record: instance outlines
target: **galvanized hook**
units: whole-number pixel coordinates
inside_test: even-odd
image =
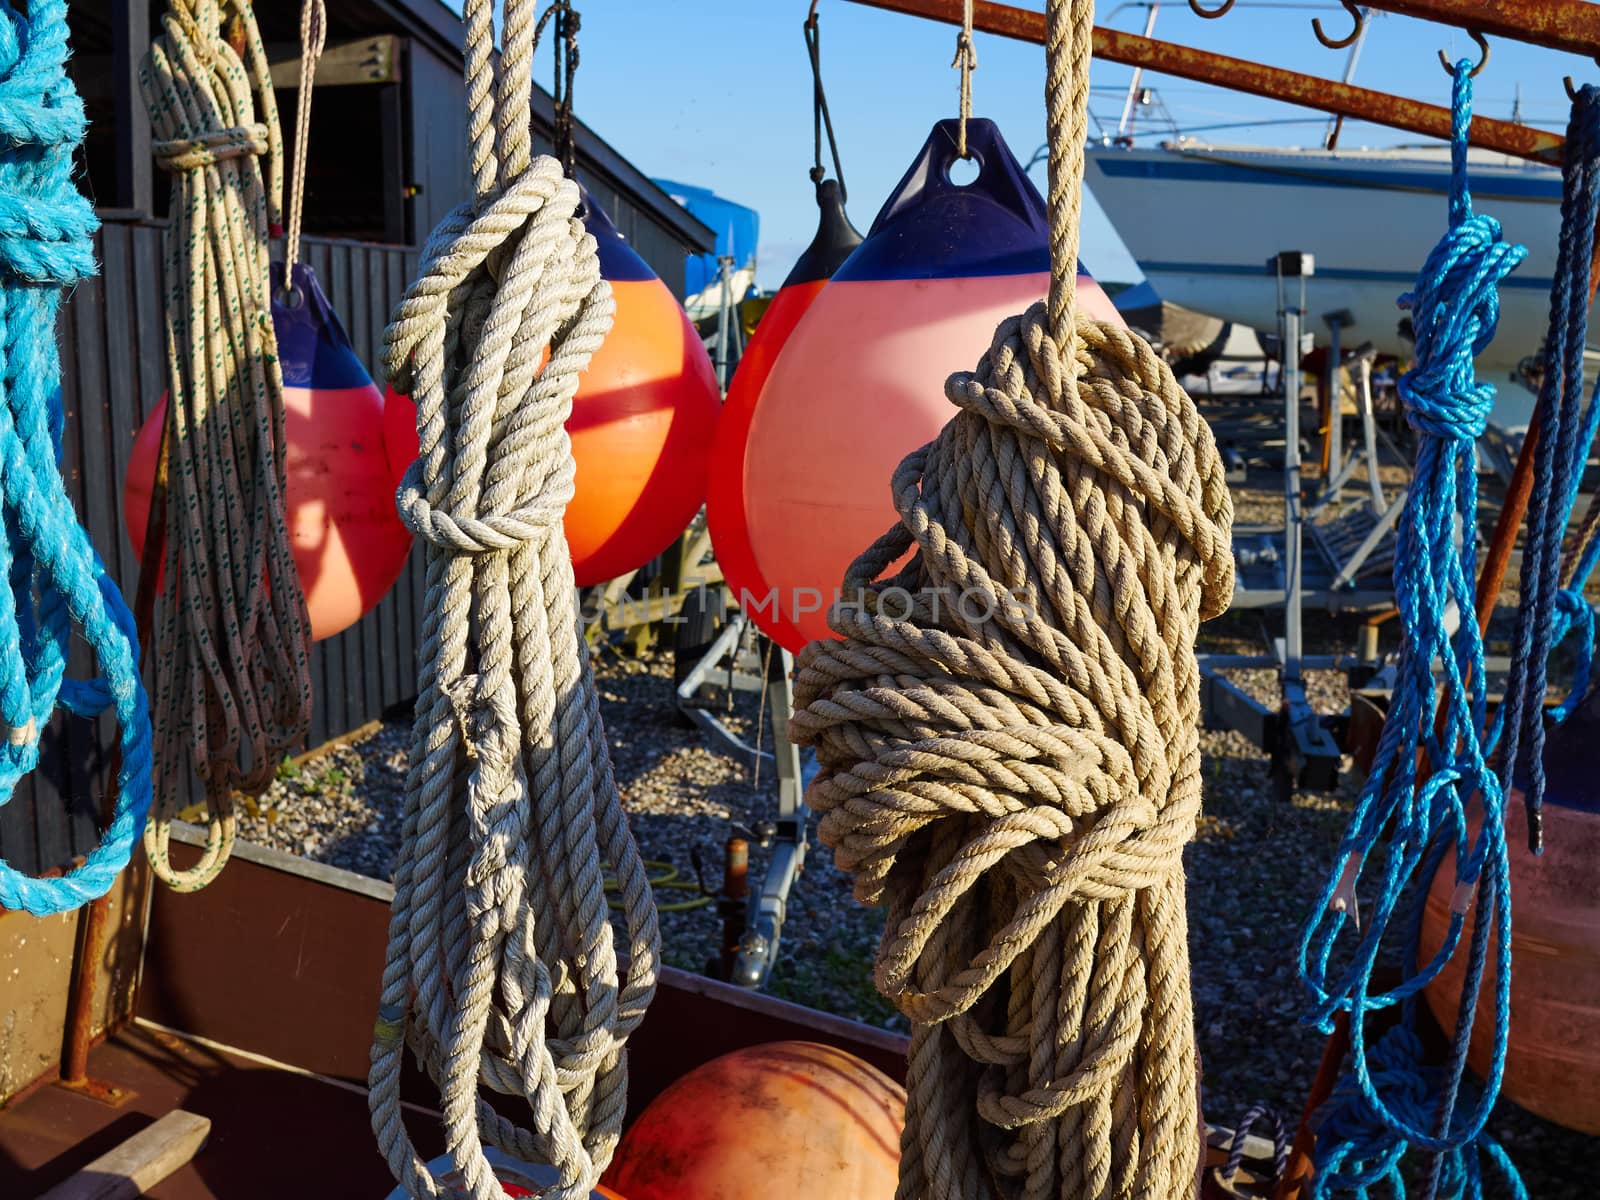
[[[1467,30],[1468,34],[1480,49],[1480,56],[1478,62],[1469,70],[1469,77],[1475,78],[1479,75],[1486,65],[1490,56],[1490,48],[1486,39],[1480,32],[1473,30]],[[1454,66],[1441,49],[1438,53],[1439,60],[1447,74],[1454,76]]]
[[[1336,50],[1348,47],[1361,36],[1365,24],[1366,16],[1365,11],[1350,0],[1340,0],[1341,5],[1354,20],[1354,26],[1350,34],[1341,39],[1330,38],[1324,30],[1320,18],[1312,18],[1312,26],[1316,37],[1325,47]]]
[[[1215,19],[1225,16],[1233,7],[1235,0],[1226,0],[1218,7],[1214,9],[1206,9],[1196,0],[1188,0],[1189,6],[1194,14],[1204,19]]]

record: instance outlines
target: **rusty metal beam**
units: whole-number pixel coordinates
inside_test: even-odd
[[[1096,26],[1094,33],[1094,57],[1139,67],[1444,140],[1450,137],[1449,109],[1339,82]],[[1548,165],[1562,162],[1564,138],[1532,127],[1476,116],[1471,129],[1471,144]],[[1040,44],[1044,38],[1044,13],[978,0],[974,0],[974,29]],[[858,4],[951,24],[960,24],[962,0],[850,0]],[[1417,0],[1418,5],[1446,6],[1449,0]],[[1566,7],[1568,0],[1541,0],[1542,4]],[[1533,0],[1517,0],[1510,8],[1532,7]]]
[[[1362,6],[1446,24],[1481,33],[1581,55],[1592,59],[1600,54],[1600,6],[1589,0],[1361,0]]]

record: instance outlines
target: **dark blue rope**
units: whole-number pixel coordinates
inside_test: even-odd
[[[1541,808],[1547,784],[1543,759],[1549,655],[1572,630],[1579,631],[1578,666],[1566,703],[1553,715],[1561,721],[1587,693],[1594,645],[1594,614],[1582,595],[1600,547],[1591,544],[1566,588],[1560,586],[1562,545],[1600,419],[1600,404],[1591,402],[1581,418],[1585,345],[1589,305],[1589,279],[1600,200],[1600,90],[1586,85],[1576,95],[1567,134],[1560,243],[1552,288],[1544,373],[1537,404],[1539,439],[1535,448],[1534,483],[1529,505],[1512,668],[1506,694],[1502,777],[1507,787],[1524,771],[1530,849],[1542,853]]]
[[[10,585],[0,590],[0,805],[9,800],[18,781],[38,764],[40,734],[58,705],[89,719],[113,707],[122,735],[116,809],[98,844],[81,866],[57,878],[33,879],[0,860],[0,906],[42,915],[69,910],[107,892],[128,859],[149,807],[151,755],[149,721],[132,618],[72,509],[59,470],[63,421],[56,321],[62,290],[96,273],[91,238],[98,222],[89,203],[73,186],[73,153],[85,130],[82,104],[65,74],[68,29],[66,0],[30,0],[25,17],[7,0],[0,0],[0,504],[5,536],[0,539],[0,572]],[[74,625],[95,654],[102,679],[69,682],[64,676]]]
[[[1524,247],[1504,243],[1498,221],[1473,212],[1465,168],[1472,88],[1467,60],[1454,71],[1450,227],[1428,257],[1414,290],[1400,300],[1412,313],[1417,364],[1398,381],[1408,420],[1419,436],[1414,473],[1397,531],[1394,580],[1403,638],[1393,699],[1369,774],[1328,878],[1301,936],[1297,964],[1313,998],[1307,1016],[1327,1031],[1340,1010],[1350,1017],[1351,1068],[1318,1114],[1313,1197],[1366,1196],[1380,1184],[1398,1198],[1408,1194],[1400,1163],[1410,1148],[1432,1156],[1424,1196],[1479,1196],[1485,1158],[1505,1178],[1514,1198],[1526,1197],[1513,1167],[1482,1129],[1499,1091],[1509,1018],[1510,902],[1500,780],[1487,766],[1481,737],[1487,705],[1483,643],[1474,618],[1476,487],[1475,441],[1486,428],[1495,388],[1476,379],[1472,360],[1491,341],[1498,320],[1498,283],[1527,256]],[[1458,1020],[1448,1066],[1427,1067],[1416,1034],[1418,994],[1459,950],[1468,908],[1475,914]],[[1481,1093],[1457,1111],[1477,1000],[1491,947],[1496,957],[1496,1023],[1490,1072]],[[1424,904],[1438,867],[1453,850],[1457,882],[1445,944],[1427,964],[1415,962]],[[1397,922],[1403,978],[1392,990],[1374,991],[1373,978]],[[1366,1014],[1398,1006],[1399,1023],[1369,1047]],[[1465,804],[1475,796],[1485,814],[1476,841],[1470,835]],[[1358,890],[1369,905],[1359,925],[1353,918]],[[1452,604],[1461,616],[1453,636],[1445,621]],[[1419,755],[1425,751],[1432,774],[1419,778]],[[1444,676],[1436,699],[1435,662]]]

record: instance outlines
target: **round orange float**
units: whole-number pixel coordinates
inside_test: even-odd
[[[798,322],[772,366],[743,430],[732,424],[718,447],[715,548],[743,609],[767,634],[794,651],[813,638],[830,637],[824,616],[850,561],[895,522],[889,480],[902,457],[932,439],[955,411],[944,396],[944,380],[955,369],[973,366],[990,343],[997,323],[1045,297],[1049,276],[1048,225],[1044,203],[991,121],[968,122],[968,146],[980,169],[972,183],[956,184],[949,174],[956,157],[956,121],[940,121],[860,245],[820,291]],[[1079,266],[1079,307],[1094,317],[1121,322],[1109,300]]]
[[[617,309],[613,327],[581,377],[567,425],[575,461],[575,493],[563,520],[578,586],[602,583],[641,567],[666,549],[688,524],[705,500],[712,441],[721,406],[714,368],[685,311],[665,285],[626,242],[602,209],[585,193],[586,225],[597,240],[602,275],[610,282]],[[388,403],[389,458],[399,477],[417,454],[415,411],[409,400],[391,392]]]
[[[1538,857],[1526,851],[1526,817],[1520,792],[1513,791],[1505,807],[1512,899],[1512,959],[1509,1036],[1502,1093],[1538,1116],[1583,1133],[1600,1134],[1600,782],[1596,781],[1594,746],[1600,742],[1600,692],[1598,688],[1547,739],[1544,756],[1548,785],[1542,810],[1546,850]],[[1445,855],[1425,903],[1418,962],[1429,962],[1448,934],[1455,881],[1454,855]],[[1455,1027],[1467,953],[1474,922],[1469,908],[1456,954],[1424,991],[1430,1008],[1446,1030]],[[1491,954],[1479,994],[1468,1062],[1481,1077],[1489,1067],[1494,1031],[1495,963]],[[1483,817],[1475,802],[1469,819],[1470,836],[1475,839]]]
[[[819,227],[811,243],[801,255],[762,316],[737,366],[715,434],[706,506],[708,529],[719,566],[734,595],[764,595],[768,589],[743,531],[744,450],[754,410],[774,364],[797,325],[830,278],[863,240],[846,215],[839,183],[833,179],[818,183]]]
[[[349,627],[379,603],[395,581],[409,554],[412,538],[395,513],[393,478],[386,448],[385,401],[355,354],[344,330],[308,265],[293,268],[298,303],[282,303],[282,266],[274,264],[272,315],[284,385],[287,519],[294,557],[316,640],[329,637]],[[153,408],[136,436],[128,464],[124,493],[124,522],[136,552],[142,553],[167,404],[166,397]]]
[[[896,1192],[905,1091],[877,1069],[840,1049],[809,1042],[779,1042],[734,1052],[701,1066],[673,1084],[646,1108],[623,1138],[604,1180],[633,1200],[893,1200]]]

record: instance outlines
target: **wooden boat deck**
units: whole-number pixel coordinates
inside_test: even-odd
[[[372,1139],[365,1095],[324,1079],[266,1065],[258,1060],[178,1038],[136,1023],[94,1049],[90,1057],[90,1075],[129,1090],[128,1099],[116,1107],[52,1084],[35,1089],[0,1112],[0,1197],[36,1197],[173,1109],[180,1108],[210,1118],[213,1127],[207,1145],[194,1160],[145,1194],[152,1200],[280,1200],[293,1195],[382,1199],[394,1185]],[[443,1149],[434,1124],[423,1118],[412,1125],[423,1152],[431,1156]]]

